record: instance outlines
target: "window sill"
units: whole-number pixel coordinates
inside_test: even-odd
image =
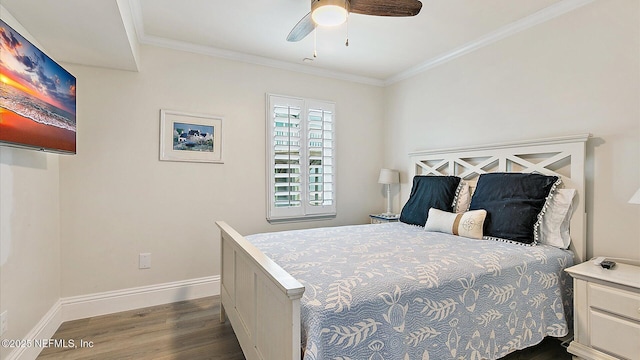
[[[267,218],[267,220],[270,224],[291,223],[300,222],[317,221],[335,219],[337,214],[324,214],[322,215],[315,215],[301,216],[293,217],[271,218]]]

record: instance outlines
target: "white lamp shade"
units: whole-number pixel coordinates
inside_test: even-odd
[[[317,25],[326,26],[336,26],[345,22],[348,15],[348,11],[345,7],[346,3],[344,0],[319,0],[312,3],[312,19]]]
[[[634,204],[640,204],[640,190],[639,188],[631,198],[629,201],[629,203]]]
[[[399,173],[397,170],[385,169],[381,169],[378,181],[378,183],[383,184],[394,184],[399,183]]]

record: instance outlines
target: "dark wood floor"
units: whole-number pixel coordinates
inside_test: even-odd
[[[65,348],[52,346],[43,350],[38,359],[68,359],[117,360],[130,359],[199,360],[210,359],[245,360],[236,338],[228,322],[224,324],[219,323],[219,297],[208,297],[200,299],[170,304],[67,322],[61,325],[53,338],[66,341],[66,345],[71,345],[68,340],[73,340],[73,347]],[[503,360],[570,360],[571,357],[556,339],[547,339],[538,346],[510,354]]]
[[[68,340],[73,338],[75,348],[45,348],[37,359],[86,359],[99,360],[148,359],[185,360],[212,359],[245,360],[229,322],[222,325],[219,321],[219,298],[209,297],[190,301],[186,301],[67,322],[63,323],[54,335],[54,339]],[[93,342],[93,348],[81,347],[80,340]]]

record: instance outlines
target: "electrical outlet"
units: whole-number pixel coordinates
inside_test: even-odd
[[[8,329],[8,313],[9,312],[5,311],[0,314],[0,335],[4,334]]]
[[[139,269],[147,269],[151,268],[151,253],[140,253],[139,256]]]

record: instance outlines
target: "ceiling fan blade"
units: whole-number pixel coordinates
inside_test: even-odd
[[[316,26],[311,17],[311,13],[309,13],[304,17],[296,24],[287,37],[287,41],[292,42],[296,42],[301,40],[314,30]]]
[[[350,0],[350,12],[367,15],[384,16],[393,16],[397,17],[408,16],[415,16],[420,12],[422,5],[421,1],[415,0]]]

